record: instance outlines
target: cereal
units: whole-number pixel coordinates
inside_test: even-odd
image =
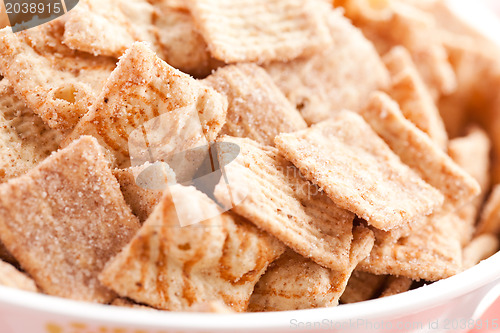
[[[236,2],[229,0],[191,0],[189,3],[195,24],[208,45],[208,49],[213,57],[227,63],[242,62],[252,62],[265,63],[275,60],[285,61],[309,54],[328,45],[331,41],[321,13],[326,4],[317,1],[291,0],[245,0]]]
[[[40,26],[14,34],[7,28],[0,31],[0,70],[4,77],[8,79],[19,97],[52,128],[71,129],[87,111],[89,106],[93,103],[104,82],[115,66],[115,60],[104,57],[95,57],[89,54],[74,51],[70,49],[61,42],[64,31],[64,21],[60,19]]]
[[[481,234],[472,240],[463,250],[463,268],[466,269],[470,268],[477,264],[481,261],[489,257],[497,252],[500,248],[500,242],[497,235],[487,234]]]
[[[387,277],[386,275],[376,275],[355,269],[350,277],[344,292],[340,298],[340,302],[344,304],[354,303],[363,301],[371,299],[376,296],[379,291],[383,287]]]
[[[226,122],[220,133],[237,137],[246,137],[254,140],[264,145],[274,145],[275,136],[284,132],[291,132],[308,127],[298,111],[289,102],[265,71],[257,65],[251,64],[239,64],[221,68],[203,81],[227,97],[229,104]]]
[[[257,229],[244,220],[230,213],[219,214],[196,225],[181,227],[178,215],[179,200],[189,205],[190,209],[219,212],[219,207],[205,195],[194,188],[175,185],[170,187],[160,203],[131,242],[123,249],[121,253],[108,263],[101,275],[101,281],[120,295],[159,309],[176,310],[185,310],[195,304],[220,300],[236,311],[245,311],[254,286],[269,264],[285,251],[283,245],[272,237]]]
[[[153,1],[135,0],[131,1],[115,0],[102,1],[96,0],[81,0],[79,6],[67,14],[67,20],[65,24],[64,43],[73,49],[87,52],[97,55],[119,57],[136,41],[147,41],[158,55],[172,66],[195,76],[205,76],[209,74],[211,69],[217,66],[217,62],[211,58],[203,38],[197,31],[191,16],[185,7],[180,7],[170,0],[157,0]]]
[[[121,168],[130,166],[130,136],[133,131],[142,135],[142,128],[146,133],[149,146],[145,147],[149,151],[156,149],[155,144],[161,144],[166,151],[157,151],[160,156],[155,156],[151,162],[159,160],[169,154],[202,145],[214,140],[224,123],[227,107],[226,99],[215,91],[170,66],[159,58],[143,43],[135,43],[120,60],[116,69],[107,80],[105,87],[89,110],[66,140],[66,144],[82,135],[92,135],[98,138],[99,142],[113,153],[116,165]],[[137,162],[133,165],[141,165],[149,160],[148,159]]]
[[[59,131],[50,129],[32,110],[25,106],[24,102],[17,98],[11,84],[7,79],[3,79],[0,82],[0,134],[2,138],[0,142],[2,149],[0,149],[0,183],[9,179],[20,175],[26,172],[44,159],[58,148],[63,136]]]
[[[385,55],[383,59],[391,74],[392,80],[388,93],[400,106],[402,112],[405,117],[416,125],[419,129],[428,134],[433,141],[440,147],[444,149],[446,147],[448,139],[444,124],[434,101],[414,64],[408,51],[401,46],[397,46]]]
[[[476,232],[479,236],[479,234],[487,233],[496,234],[500,233],[500,185],[496,184],[493,188],[485,204],[481,214],[480,219],[477,226]]]
[[[42,291],[48,294],[80,300],[106,303],[113,298],[113,293],[98,282],[97,276],[106,262],[124,246],[139,227],[139,223],[126,204],[100,147],[95,139],[88,137],[83,137],[47,159],[25,175],[0,185],[0,236],[3,243],[26,271],[30,274]]]
[[[330,307],[338,305],[339,299],[346,287],[349,278],[356,265],[369,254],[374,242],[374,237],[370,230],[364,227],[355,227],[353,234],[353,240],[347,269],[340,271],[333,271],[317,264],[289,250],[272,265],[256,286],[249,305],[249,311],[279,311],[305,309],[321,307]]]
[[[349,250],[352,238],[352,224],[354,215],[338,207],[316,187],[305,180],[296,168],[282,157],[275,148],[262,146],[249,139],[241,138],[222,137],[220,142],[229,142],[240,146],[240,153],[234,161],[225,166],[225,175],[228,187],[222,181],[215,188],[215,197],[227,207],[233,207],[233,211],[249,220],[259,227],[273,235],[295,251],[319,264],[332,269],[342,271],[348,266],[349,256]],[[224,152],[219,159],[225,161]]]
[[[34,292],[37,292],[38,290],[33,280],[26,275],[16,269],[16,268],[9,264],[0,260],[0,285],[3,286]]]
[[[151,188],[145,184],[138,184],[137,179],[141,176],[141,172],[148,168],[157,166],[148,163],[142,166],[134,167],[123,169],[116,169],[112,172],[118,181],[125,200],[131,208],[133,213],[143,222],[147,219],[161,199],[163,195],[163,191]],[[158,177],[164,177],[165,184],[170,181],[175,182],[175,174],[170,170],[158,167],[154,169],[154,173],[149,181],[154,182],[158,181]]]
[[[5,246],[0,240],[0,260],[2,260],[12,264],[17,264],[17,262],[13,256],[9,252],[5,247]]]
[[[148,1],[136,0],[129,1],[111,0],[106,1],[92,0],[80,0],[80,4],[75,9],[68,13],[66,23],[65,21],[64,43],[73,49],[83,51],[97,55],[101,55],[110,56],[118,58],[136,41],[144,41],[153,42],[155,39],[155,31],[153,31],[153,20],[154,8],[150,5]]]
[[[427,13],[401,1],[388,1],[377,9],[369,4],[370,0],[348,0],[343,3],[346,10],[346,16],[353,20],[354,24],[360,28],[368,39],[372,41],[380,53],[384,54],[397,45],[401,45],[407,48],[410,52],[420,73],[435,99],[453,92],[457,85],[455,74],[447,59],[447,53],[436,31],[436,24],[432,16]]]
[[[437,189],[444,195],[445,199],[442,211],[446,213],[454,210],[471,201],[480,193],[480,188],[476,181],[453,161],[442,149],[434,144],[427,135],[422,132],[403,116],[397,104],[386,95],[382,93],[375,93],[361,113],[366,120],[400,158],[402,162],[408,165],[428,183]]]
[[[389,276],[387,279],[384,290],[383,291],[380,296],[381,297],[386,297],[398,294],[409,290],[413,282],[413,280],[409,278],[397,276]]]
[[[460,217],[461,225],[462,245],[467,244],[471,239],[473,235],[478,214],[490,185],[489,173],[490,165],[489,159],[491,144],[487,134],[481,129],[477,127],[473,127],[469,129],[467,136],[454,139],[450,141],[448,149],[448,154],[456,163],[477,180],[481,188],[481,194],[471,202],[460,208],[456,213]]]
[[[301,113],[308,124],[312,124],[326,119],[342,109],[358,110],[363,104],[368,95],[375,90],[386,87],[389,83],[389,75],[374,47],[363,35],[360,30],[355,27],[338,11],[331,11],[326,18],[333,41],[331,46],[316,54],[306,58],[297,59],[287,63],[275,62],[265,67],[277,85],[291,102]]]
[[[445,216],[431,216],[424,227],[414,232],[409,236],[395,241],[391,239],[377,239],[370,256],[359,264],[358,268],[364,271],[379,275],[386,274],[401,276],[417,280],[423,279],[429,281],[434,281],[446,278],[461,272],[462,258],[460,236],[455,226],[458,218],[453,214]]]
[[[443,197],[440,193],[422,180],[417,174],[401,163],[399,159],[358,114],[344,110],[329,120],[315,125],[308,129],[294,133],[279,135],[275,141],[281,153],[299,168],[306,178],[316,184],[340,207],[353,212],[376,228],[386,231],[401,226],[409,221],[415,221],[440,207]]]

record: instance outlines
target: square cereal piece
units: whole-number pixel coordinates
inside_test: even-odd
[[[0,70],[4,77],[8,79],[19,97],[52,128],[65,129],[71,129],[86,112],[95,99],[105,81],[115,66],[115,60],[107,57],[96,57],[87,53],[79,52],[70,49],[62,43],[62,36],[64,32],[64,21],[60,19],[14,34],[7,28],[0,31]]]
[[[0,183],[14,177],[16,177],[26,172],[47,157],[54,151],[58,149],[63,136],[61,132],[57,130],[51,129],[42,121],[42,119],[26,106],[22,100],[16,97],[14,89],[8,80],[4,78],[0,82],[0,135],[2,139],[0,139]]]
[[[327,5],[319,1],[289,0],[191,0],[189,3],[195,24],[208,45],[208,49],[213,57],[227,63],[248,62],[267,63],[274,60],[287,61],[316,51],[328,45],[331,41],[328,30],[323,18],[323,12],[329,9]]]
[[[36,162],[35,152],[33,151],[23,149],[23,143],[16,132],[0,112],[0,183],[17,176],[23,174],[35,166]]]
[[[193,187],[185,187],[181,185],[172,185],[165,194],[160,203],[131,242],[114,259],[109,262],[99,278],[103,283],[117,292],[120,296],[161,309],[176,311],[186,310],[195,304],[213,301],[221,301],[236,311],[244,311],[255,285],[270,263],[283,253],[284,247],[281,243],[269,235],[259,230],[246,221],[230,213],[222,213],[218,205]],[[180,227],[181,205],[188,205],[189,209],[214,212],[213,217],[198,224]]]
[[[169,183],[175,183],[175,173],[164,164],[160,165],[147,163],[141,166],[132,167],[125,169],[114,169],[113,173],[120,185],[121,190],[125,200],[131,208],[133,213],[138,217],[141,222],[146,221],[149,216],[153,211],[156,206],[161,200],[163,193],[162,188]],[[150,182],[156,182],[161,178],[165,181],[161,184],[150,184]],[[144,178],[150,176],[149,180]],[[146,173],[141,173],[147,169]]]
[[[445,149],[447,145],[448,138],[444,124],[434,100],[425,84],[419,74],[408,51],[403,47],[397,46],[384,56],[383,59],[391,74],[391,84],[387,91],[390,96],[398,103],[404,116],[413,123],[421,130],[429,135],[430,137],[440,148]]]
[[[498,235],[488,234],[481,234],[474,238],[463,250],[463,268],[464,270],[472,267],[480,262],[485,259],[486,259],[500,250],[500,241]]]
[[[489,138],[485,132],[478,127],[471,127],[466,136],[453,139],[449,141],[448,152],[449,156],[461,167],[469,174],[477,180],[481,189],[481,193],[471,202],[463,206],[456,212],[463,222],[461,225],[462,245],[466,245],[471,239],[475,230],[475,225],[483,202],[490,185],[489,173],[490,169],[490,153],[491,143]]]
[[[301,256],[290,250],[273,263],[257,284],[250,300],[249,311],[281,311],[305,309],[324,307],[332,307],[338,305],[341,296],[356,265],[368,255],[374,244],[374,237],[372,232],[364,227],[355,227],[353,234],[353,240],[350,252],[348,267],[342,271],[333,271],[317,264],[312,261]]]
[[[104,88],[93,105],[66,140],[66,144],[82,135],[91,135],[97,138],[102,145],[114,154],[116,167],[127,167],[131,165],[130,157],[139,159],[132,165],[139,165],[160,160],[170,153],[179,152],[198,146],[206,145],[207,141],[213,141],[224,124],[227,108],[226,98],[207,86],[170,66],[156,56],[154,52],[143,43],[134,43],[121,59],[116,68],[107,81]],[[145,156],[131,156],[129,148],[136,149]],[[169,152],[160,150],[172,148]],[[150,160],[149,156],[157,154]]]
[[[158,54],[168,63],[172,66],[192,75],[198,78],[206,77],[215,69],[224,64],[224,63],[212,57],[209,51],[206,43],[195,24],[192,16],[187,6],[186,1],[168,0],[149,0],[155,8],[155,26],[157,39],[159,46]]]
[[[387,275],[376,275],[355,269],[351,275],[343,293],[340,298],[340,302],[344,304],[354,303],[368,300],[374,298],[380,291],[384,285],[387,278]]]
[[[489,196],[484,205],[476,230],[476,234],[478,235],[486,233],[496,234],[500,234],[500,184],[498,184],[493,187],[491,192]]]
[[[476,180],[457,164],[438,146],[431,141],[429,137],[403,116],[397,103],[384,93],[377,92],[372,95],[366,107],[360,113],[374,130],[400,158],[402,162],[406,164],[416,172],[422,179],[442,193],[445,199],[442,209],[442,213],[449,213],[472,201],[480,192],[480,188]]]
[[[343,17],[340,11],[330,11],[327,15],[327,21],[333,41],[331,46],[309,57],[297,59],[286,63],[274,62],[264,67],[289,100],[301,113],[308,124],[312,124],[326,119],[342,109],[358,110],[372,91],[383,88],[389,84],[389,75],[383,63],[372,44],[365,38],[360,30],[352,25],[349,20]]]
[[[358,114],[348,111],[341,111],[329,120],[314,125],[308,129],[289,134],[282,134],[276,137],[275,142],[281,153],[298,168],[307,179],[316,184],[340,207],[354,213],[375,228],[387,231],[416,221],[441,206],[444,197],[438,191],[426,183],[413,171],[401,162],[386,144]]]
[[[437,28],[435,20],[430,14],[403,1],[385,1],[379,6],[372,6],[369,0],[346,0],[343,5],[346,11],[346,16],[352,20],[354,25],[361,29],[366,37],[373,42],[380,54],[386,54],[393,46],[400,45],[408,49],[421,75],[435,100],[441,96],[454,92],[457,86],[456,76],[448,60],[448,55],[440,36],[436,32]]]
[[[401,225],[397,227],[387,231],[380,230],[372,227],[372,229],[377,239],[385,238],[389,238],[395,241],[403,237],[407,237],[417,230],[418,230],[425,226],[428,216],[423,216],[417,220],[411,221],[406,221]]]
[[[380,296],[380,298],[394,295],[408,291],[411,287],[413,283],[412,279],[406,277],[396,276],[388,276],[384,288]]]
[[[172,66],[195,76],[206,76],[217,66],[217,62],[211,58],[204,39],[197,31],[192,18],[185,5],[181,6],[170,0],[156,0],[152,1],[138,0],[125,1],[121,0],[108,0],[104,2],[99,0],[81,0],[78,6],[69,12],[66,16],[64,36],[64,43],[73,49],[87,52],[97,55],[112,56],[118,58],[136,41],[147,41],[158,55]]]
[[[131,0],[127,1],[119,0],[108,0],[104,1],[96,0],[80,0],[79,5],[69,12],[65,18],[64,44],[73,49],[82,51],[97,55],[111,56],[117,58],[121,56],[134,42],[141,41],[154,42],[156,38],[153,28],[153,21],[156,14],[154,8],[148,1],[140,0]]]
[[[97,277],[107,261],[120,251],[139,228],[139,223],[126,204],[102,150],[95,139],[90,137],[84,137],[52,155],[27,174],[0,185],[0,238],[7,248],[34,280],[44,293],[79,300],[107,303],[114,297],[113,293],[99,282]]]
[[[207,313],[220,314],[226,314],[235,313],[235,311],[224,303],[220,301],[212,301],[208,302],[196,304],[195,304],[186,310],[189,312]]]
[[[25,274],[19,271],[13,266],[6,262],[0,260],[0,285],[3,286],[19,289],[27,291],[36,292],[38,291],[34,281]]]
[[[408,236],[395,241],[390,238],[377,239],[370,255],[358,265],[358,269],[377,275],[387,274],[405,277],[418,281],[422,279],[429,281],[435,281],[449,277],[460,272],[462,263],[462,251],[459,232],[456,227],[459,218],[453,213],[445,216],[433,215],[428,218],[425,226]]]
[[[265,71],[260,67],[254,64],[240,64],[222,67],[203,81],[222,94],[227,96],[229,105],[226,122],[220,134],[238,137],[246,137],[265,145],[274,146],[274,136],[284,132],[291,132],[302,129],[307,128],[307,125],[298,111],[290,103]]]
[[[302,256],[309,258],[319,264],[332,269],[342,271],[348,266],[354,214],[340,208],[315,186],[308,182],[292,164],[284,159],[275,148],[263,146],[249,139],[228,137],[221,137],[220,142],[231,143],[239,147],[239,155],[228,165],[227,156],[233,156],[229,150],[221,153],[220,161],[225,165],[223,172],[224,178],[216,187],[214,192],[216,199],[226,207],[232,207],[232,211],[246,218],[257,226],[273,235]]]

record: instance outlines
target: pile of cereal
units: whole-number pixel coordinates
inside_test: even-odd
[[[0,279],[2,285],[77,300],[157,310],[221,312],[274,311],[327,307],[397,294],[462,272],[500,249],[500,98],[500,49],[457,18],[441,0],[83,0],[66,15],[38,27],[15,33],[9,27],[0,30]]]

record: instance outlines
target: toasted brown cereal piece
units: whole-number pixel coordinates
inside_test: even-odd
[[[416,125],[419,129],[428,134],[433,141],[441,148],[446,148],[448,139],[444,124],[433,98],[421,78],[414,64],[408,51],[403,47],[397,46],[384,56],[383,59],[391,74],[392,80],[388,93],[400,106],[402,112],[405,117]]]
[[[338,11],[333,11],[327,15],[327,21],[333,40],[333,45],[310,57],[299,59],[286,63],[275,62],[265,67],[277,85],[291,102],[301,113],[308,124],[312,124],[326,119],[342,109],[358,110],[372,91],[386,87],[389,83],[389,75],[379,56],[371,43],[363,35],[360,30],[355,27]]]
[[[463,222],[461,226],[462,245],[467,244],[473,236],[476,222],[480,209],[490,185],[489,168],[490,170],[490,153],[491,143],[486,133],[478,127],[473,127],[469,129],[468,134],[464,137],[455,138],[449,142],[448,153],[453,160],[468,173],[477,180],[481,188],[481,194],[471,202],[462,207],[456,212]]]
[[[374,227],[386,231],[413,222],[439,208],[443,201],[443,197],[438,191],[427,184],[398,158],[383,141],[358,114],[343,110],[329,120],[314,125],[308,129],[289,134],[281,134],[275,138],[276,145],[284,156],[301,170],[306,178],[321,188],[338,206],[354,213]]]
[[[383,239],[381,238],[391,239],[395,241],[403,237],[407,237],[417,230],[421,229],[425,226],[428,216],[423,216],[418,219],[413,221],[406,221],[401,225],[397,227],[387,231],[380,230],[372,227],[372,229],[377,239]]]
[[[125,169],[117,169],[113,170],[113,173],[120,185],[121,190],[125,200],[131,208],[133,213],[138,217],[141,222],[145,222],[156,206],[160,201],[164,192],[158,189],[153,189],[149,186],[143,186],[146,184],[140,184],[137,180],[143,170],[155,165],[147,163],[142,166],[132,167]],[[150,181],[156,181],[160,173],[164,175],[165,184],[169,182],[175,182],[175,174],[171,171],[165,168],[158,168]]]
[[[448,153],[451,158],[474,178],[477,180],[483,193],[487,191],[490,185],[489,168],[489,156],[491,148],[491,142],[486,132],[478,126],[472,126],[467,131],[466,136],[455,138],[449,142]]]
[[[381,294],[380,297],[386,297],[394,295],[408,291],[411,288],[413,281],[412,279],[406,277],[396,276],[389,276],[386,281],[384,289]]]
[[[203,38],[197,31],[191,16],[185,6],[180,6],[171,0],[156,0],[152,1],[138,0],[127,1],[121,0],[111,0],[103,2],[98,0],[81,0],[79,5],[67,14],[67,19],[65,24],[64,43],[73,49],[100,55],[119,57],[136,41],[147,41],[158,55],[172,66],[195,76],[207,76],[216,65],[216,61],[210,57],[206,44]]]
[[[376,296],[383,286],[387,278],[387,275],[376,275],[355,269],[350,277],[344,292],[340,298],[340,302],[344,304],[354,303],[363,301],[371,299]]]
[[[7,28],[0,31],[0,70],[4,77],[10,81],[19,97],[52,128],[71,129],[87,111],[107,78],[115,66],[115,60],[107,57],[98,57],[85,53],[71,50],[61,42],[64,31],[64,21],[59,19],[40,26],[14,34]]]
[[[275,60],[286,61],[312,53],[328,45],[331,41],[328,30],[323,18],[323,13],[327,5],[318,1],[290,0],[245,0],[236,2],[229,0],[193,0],[188,3],[195,23],[208,45],[209,50],[212,56],[227,63],[242,62],[252,62],[265,63]]]
[[[36,292],[39,290],[36,286],[34,281],[25,274],[19,271],[13,266],[6,262],[0,260],[0,285],[32,292]]]
[[[446,278],[459,273],[461,269],[462,252],[459,233],[456,227],[458,217],[454,214],[442,216],[434,214],[428,218],[426,226],[414,232],[409,236],[395,241],[389,238],[377,239],[370,255],[358,265],[358,269],[378,275],[387,274],[405,277],[418,281],[422,279],[429,281],[434,281]]]
[[[124,307],[138,309],[155,311],[156,309],[153,308],[148,306],[139,304],[125,298],[117,298],[111,302],[110,305]]]
[[[156,308],[177,311],[187,309],[195,304],[213,301],[221,301],[236,311],[244,311],[255,285],[270,263],[283,253],[284,247],[279,241],[259,230],[246,221],[230,213],[221,213],[218,205],[193,187],[173,185],[165,194],[160,203],[131,242],[114,259],[109,262],[100,277],[101,281],[122,296]],[[181,227],[180,216],[183,205],[187,205],[188,209],[213,212],[212,217],[198,224]]]
[[[337,306],[340,298],[345,289],[352,272],[358,263],[368,255],[374,243],[373,233],[365,227],[356,227],[353,231],[353,240],[350,252],[348,268],[342,271],[333,271],[299,255],[290,250],[272,264],[268,270],[257,284],[250,300],[249,311],[282,311]]]
[[[461,136],[470,122],[476,122],[480,124],[494,136],[492,119],[497,119],[493,116],[497,98],[496,89],[500,83],[500,64],[498,60],[499,49],[496,45],[463,35],[440,31],[439,33],[449,55],[449,61],[456,74],[458,85],[456,92],[449,96],[443,96],[439,102],[439,107],[447,128],[451,136]]]
[[[6,247],[35,281],[42,291],[48,294],[80,300],[108,303],[114,296],[112,292],[98,282],[97,276],[107,261],[117,253],[129,240],[139,227],[139,223],[126,204],[102,150],[95,139],[90,137],[84,137],[52,155],[27,174],[0,185],[0,237]]]
[[[34,156],[35,152],[23,149],[22,141],[15,131],[0,112],[0,182],[4,182],[6,180],[17,176],[24,173],[35,166]]]
[[[222,153],[220,159],[225,166],[224,174],[228,183],[222,181],[216,186],[214,193],[217,200],[227,207],[231,207],[234,212],[244,217],[276,237],[299,254],[329,268],[340,271],[344,270],[348,265],[354,215],[336,205],[315,186],[309,183],[292,164],[284,159],[275,148],[263,146],[249,139],[243,138],[222,137],[219,141],[236,144],[241,151],[234,161],[228,164],[224,163],[226,151]]]
[[[214,73],[205,79],[204,82],[216,89],[220,93],[227,96],[229,105],[226,122],[220,133],[237,137],[247,137],[265,145],[274,145],[275,136],[284,132],[291,132],[302,129],[307,128],[307,125],[298,111],[290,103],[265,71],[260,67],[254,64],[238,64],[220,68]]]
[[[354,25],[359,26],[367,38],[372,40],[380,53],[384,54],[397,44],[406,47],[410,52],[420,73],[435,99],[442,95],[451,94],[456,88],[457,82],[453,70],[448,61],[447,53],[439,36],[436,32],[436,23],[430,14],[409,4],[399,1],[385,1],[374,6],[370,0],[348,0],[342,1],[348,17],[353,20]]]
[[[44,159],[58,148],[63,136],[59,131],[51,129],[30,109],[26,107],[23,101],[16,97],[12,86],[7,79],[0,80],[0,137],[1,135],[0,145],[0,183],[11,178],[16,177],[26,172]]]
[[[0,2],[0,29],[2,28],[9,27],[10,25],[10,21],[6,10],[3,2],[4,1]]]
[[[0,240],[0,260],[2,260],[8,263],[13,264],[18,264],[16,260],[5,247],[5,246]]]
[[[97,55],[101,55],[110,56],[118,58],[136,41],[146,41],[151,42],[155,40],[155,31],[153,31],[154,8],[148,1],[138,0],[130,0],[128,1],[116,0],[101,1],[97,0],[81,0],[78,6],[68,13],[65,24],[64,39],[64,43],[73,49],[88,52]]]
[[[499,49],[496,45],[463,35],[440,31],[439,33],[449,55],[449,61],[456,74],[458,85],[456,92],[449,96],[443,96],[439,102],[439,107],[447,128],[451,136],[461,136],[470,122],[476,122],[488,130],[491,137],[495,138],[494,122],[495,114],[497,96],[496,89],[500,84],[500,64],[498,60]]]
[[[429,137],[403,116],[397,103],[383,93],[374,93],[366,107],[360,112],[377,134],[381,136],[394,152],[400,157],[401,161],[410,167],[421,176],[423,180],[437,189],[444,195],[445,199],[442,212],[447,213],[453,211],[474,199],[480,192],[480,188],[476,180],[460,167],[438,146],[433,143]]]
[[[485,233],[496,234],[500,234],[500,185],[496,184],[493,188],[483,208],[476,230],[476,234],[479,235]]]
[[[162,154],[177,152],[205,144],[209,141],[213,141],[224,124],[227,108],[226,98],[207,86],[170,66],[156,56],[154,52],[143,43],[135,43],[124,55],[111,75],[95,103],[77,125],[73,132],[66,140],[66,144],[82,135],[91,135],[97,138],[101,144],[112,152],[115,158],[115,164],[119,167],[128,167],[131,163],[130,158],[139,158],[135,165],[141,165],[147,161],[152,162],[162,159]],[[146,157],[130,156],[129,147],[141,149],[140,139],[145,139],[146,154],[159,153],[161,156],[154,156],[152,161]],[[159,151],[162,149],[171,149],[171,151]],[[161,144],[160,148],[154,144]]]
[[[162,58],[172,66],[197,77],[204,77],[210,74],[212,70],[223,65],[223,62],[217,60],[211,56],[207,44],[195,25],[192,16],[187,7],[186,1],[166,0],[149,0],[155,7],[158,14],[155,18],[155,26],[158,32],[157,35],[160,48],[158,51]]]
[[[481,234],[473,239],[463,250],[463,269],[467,269],[472,267],[477,264],[482,260],[486,259],[497,252],[500,248],[500,242],[497,235],[489,234]]]
[[[233,310],[228,306],[224,303],[220,301],[212,301],[208,302],[195,304],[186,310],[189,312],[212,313],[217,314],[228,314],[236,312]]]

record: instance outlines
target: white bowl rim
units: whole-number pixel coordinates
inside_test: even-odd
[[[28,292],[0,286],[0,306],[8,305],[47,314],[52,314],[65,317],[84,322],[93,322],[109,324],[157,328],[228,331],[282,328],[289,328],[291,319],[301,322],[320,322],[325,319],[337,322],[344,322],[357,319],[394,318],[442,304],[495,282],[500,283],[500,251],[494,255],[475,266],[459,274],[410,291],[389,297],[329,308],[276,312],[227,314],[195,313],[144,310],[74,301],[52,296]]]

